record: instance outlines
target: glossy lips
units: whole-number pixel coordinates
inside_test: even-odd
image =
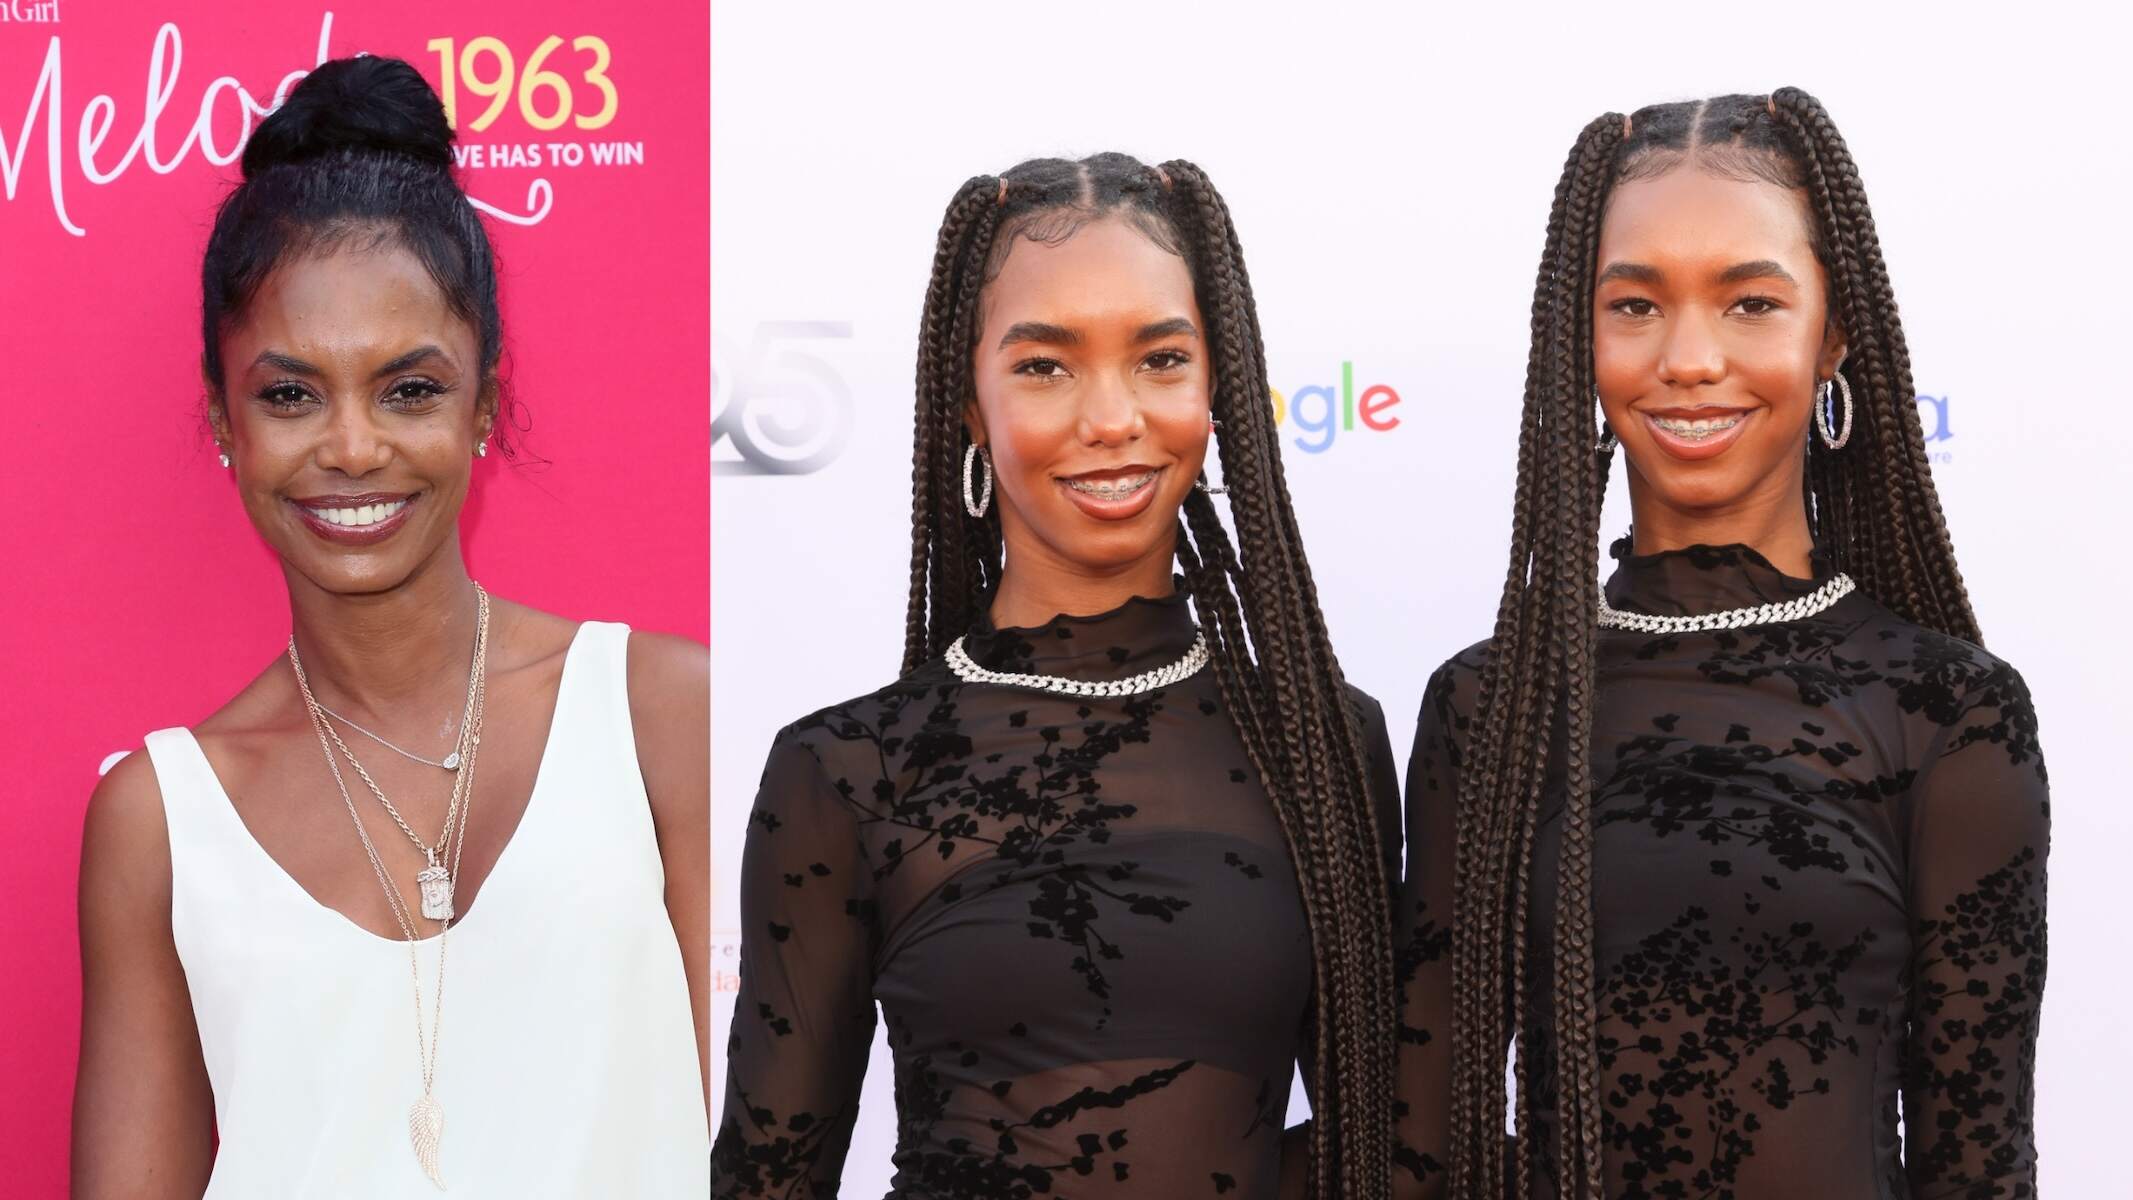
[[[357,495],[336,495],[294,499],[290,502],[308,528],[324,540],[345,545],[369,545],[382,541],[404,525],[421,493],[407,494],[368,493]]]
[[[1164,468],[1131,464],[1123,467],[1058,477],[1057,482],[1068,499],[1086,514],[1096,519],[1111,521],[1130,519],[1144,511],[1152,504]]]

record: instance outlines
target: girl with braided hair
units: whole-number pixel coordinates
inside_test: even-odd
[[[1828,115],[1812,96],[1790,89],[1605,115],[1583,130],[1556,191],[1536,288],[1507,581],[1492,638],[1445,663],[1428,685],[1408,778],[1409,869],[1402,897],[1399,1193],[1434,1197],[2034,1197],[2033,1067],[2045,962],[2046,781],[2031,703],[2018,673],[1983,649],[1926,462],[1905,337],[1858,170]],[[1617,445],[1626,460],[1633,521],[1603,592],[1593,569],[1605,479]],[[1515,1152],[1504,1153],[1505,1055],[1515,1033]]]
[[[1385,1196],[1390,1188],[1394,998],[1390,913],[1399,803],[1381,710],[1345,684],[1325,629],[1282,473],[1253,295],[1226,205],[1197,166],[1104,154],[1080,161],[1040,160],[967,182],[947,208],[925,302],[918,356],[910,597],[901,679],[791,724],[774,741],[749,827],[742,882],[743,962],[713,1174],[715,1196],[833,1196],[838,1190],[879,1003],[896,1063],[898,1133],[892,1196],[944,1200],[1060,1195],[1136,1198]],[[1288,1082],[1302,1064],[1317,1119],[1284,1135]],[[1201,467],[1213,439],[1237,537],[1227,533]]]

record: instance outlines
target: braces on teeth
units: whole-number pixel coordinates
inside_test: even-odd
[[[1156,472],[1151,471],[1140,475],[1116,481],[1087,481],[1072,479],[1062,480],[1066,485],[1073,489],[1101,500],[1118,500],[1135,494],[1155,478]]]
[[[1653,418],[1654,423],[1673,436],[1692,441],[1704,440],[1730,429],[1739,424],[1745,414],[1737,414],[1727,417],[1700,419],[1687,421],[1657,417]]]

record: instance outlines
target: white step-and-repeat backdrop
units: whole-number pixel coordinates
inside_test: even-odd
[[[731,0],[713,14],[713,237],[714,1071],[738,984],[737,872],[753,789],[772,733],[790,719],[889,682],[899,661],[907,566],[911,388],[916,328],[939,216],[960,182],[1029,157],[1123,150],[1150,161],[1187,156],[1206,167],[1233,207],[1262,308],[1274,386],[1287,396],[1288,473],[1336,644],[1350,677],[1385,703],[1402,761],[1425,677],[1443,657],[1486,633],[1500,585],[1530,293],[1548,202],[1570,140],[1594,114],[1700,95],[1801,85],[1830,106],[1863,169],[1911,340],[1929,445],[1967,581],[1992,649],[2022,668],[2036,696],[2054,789],[2053,922],[2038,1111],[2046,1192],[2093,1197],[2122,1186],[2122,1080],[2133,1071],[2133,1026],[2123,1015],[2133,818],[2125,790],[2127,513],[2129,169],[2122,37],[2045,3],[1990,7],[1967,20],[1959,6],[1518,5],[1444,13],[1429,5],[1081,3],[795,4]],[[846,1196],[881,1196],[894,1139],[890,1060],[878,1045],[845,1178]],[[1386,430],[1337,420],[1341,394],[1383,384],[1399,394]],[[1628,522],[1617,493],[1607,529]]]

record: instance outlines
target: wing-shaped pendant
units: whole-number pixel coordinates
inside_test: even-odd
[[[415,1154],[424,1172],[441,1192],[446,1186],[441,1174],[440,1160],[443,1117],[441,1106],[426,1092],[414,1105],[409,1115],[409,1128]]]

